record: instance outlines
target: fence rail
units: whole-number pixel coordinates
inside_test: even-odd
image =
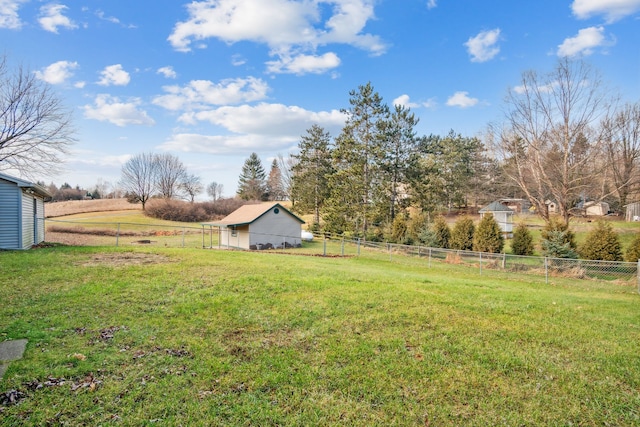
[[[640,263],[551,258],[466,251],[369,241],[325,234],[315,234],[312,242],[295,243],[301,241],[290,236],[281,236],[279,245],[266,246],[270,249],[291,251],[307,255],[336,256],[358,256],[364,251],[373,251],[380,254],[387,254],[390,260],[398,256],[422,259],[429,268],[433,262],[464,266],[475,269],[481,274],[490,271],[512,274],[526,274],[545,278],[547,284],[552,276],[579,279],[592,279],[630,283],[636,285],[640,293]],[[233,239],[223,239],[222,233],[229,232],[209,225],[187,225],[120,223],[85,221],[67,221],[44,218],[46,231],[45,238],[47,242],[57,242],[76,245],[103,246],[151,246],[205,248],[227,248],[222,242],[233,242]],[[231,244],[230,249],[237,248]]]

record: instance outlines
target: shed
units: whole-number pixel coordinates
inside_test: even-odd
[[[514,211],[505,205],[497,201],[494,201],[480,210],[481,219],[486,213],[491,213],[505,235],[506,234],[509,238],[512,234],[513,230],[513,219]]]
[[[274,248],[297,247],[301,245],[301,225],[306,222],[278,203],[265,203],[252,205],[244,205],[226,217],[219,221],[208,223],[203,225],[218,226],[220,231],[219,240],[221,246],[245,249],[269,249]]]
[[[625,208],[625,220],[628,221],[640,221],[640,202],[634,202],[624,206]]]
[[[0,249],[27,249],[44,241],[45,232],[44,228],[44,199],[52,196],[47,190],[40,186],[24,180],[0,173]]]
[[[609,203],[604,202],[600,202],[590,201],[583,204],[583,207],[585,211],[585,215],[590,216],[605,216],[609,213],[610,209]]]

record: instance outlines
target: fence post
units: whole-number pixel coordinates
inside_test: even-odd
[[[482,252],[480,252],[479,255],[479,263],[480,275],[482,275]]]
[[[549,282],[548,262],[548,257],[546,257],[544,258],[545,276],[545,283],[548,284]]]
[[[432,250],[432,248],[429,248],[428,251],[428,265],[430,269],[431,266]]]
[[[345,257],[344,256],[344,244],[345,244],[344,240],[344,236],[342,237],[341,246],[341,256]]]
[[[357,255],[360,256],[360,247],[361,241],[360,237],[358,237],[357,244]]]
[[[116,247],[120,246],[119,245],[119,239],[120,227],[120,223],[117,223],[117,227],[116,242]]]
[[[502,263],[502,268],[503,270],[506,269],[506,253],[503,252]]]
[[[327,245],[326,240],[326,235],[324,235],[323,240],[323,256],[326,256],[326,249]]]

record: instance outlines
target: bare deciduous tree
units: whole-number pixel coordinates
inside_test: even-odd
[[[46,83],[37,79],[34,74],[20,67],[13,71],[9,70],[6,57],[1,57],[0,62],[0,170],[14,169],[29,177],[42,174],[51,175],[60,171],[63,157],[74,140],[73,136],[74,130],[71,123],[71,112],[64,107],[61,101]]]
[[[155,178],[156,156],[151,153],[141,153],[131,158],[123,165],[121,173],[122,175],[120,185],[126,193],[131,201],[141,202],[144,211],[146,202],[151,198],[155,190]]]
[[[195,197],[202,192],[204,188],[201,182],[201,178],[195,175],[191,174],[187,174],[184,179],[179,186],[180,188],[185,194],[187,196],[191,203],[194,203]]]
[[[185,180],[187,176],[187,172],[185,167],[178,157],[171,154],[166,153],[164,154],[155,154],[155,181],[159,194],[164,198],[171,199],[176,197],[181,185]]]
[[[638,190],[640,184],[640,104],[627,104],[602,121],[604,148],[609,162],[613,185],[620,201],[620,206],[627,204],[629,195]]]
[[[211,197],[214,202],[218,200],[222,197],[223,191],[223,185],[216,182],[211,182],[207,187],[206,191],[209,196]]]
[[[521,86],[510,89],[506,98],[506,127],[494,133],[496,148],[506,165],[505,172],[522,190],[544,220],[549,221],[548,200],[554,201],[565,223],[569,222],[570,209],[597,173],[594,169],[598,163],[600,140],[592,128],[606,108],[607,98],[598,73],[583,62],[561,59],[552,72],[541,76],[534,71],[523,72]]]

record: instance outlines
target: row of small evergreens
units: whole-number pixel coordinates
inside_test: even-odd
[[[637,262],[640,258],[640,234],[638,234],[624,252],[618,234],[608,221],[597,221],[581,245],[577,245],[574,233],[567,224],[557,218],[551,218],[541,230],[539,246],[537,249],[532,233],[525,223],[520,223],[514,228],[510,246],[512,255],[533,256],[538,248],[542,256],[557,258],[567,258],[595,260]],[[385,236],[387,241],[402,244],[417,244],[437,248],[495,253],[502,253],[506,247],[503,232],[492,214],[485,214],[477,225],[469,216],[462,216],[450,226],[443,216],[437,216],[431,221],[419,216],[415,218],[397,217]]]

